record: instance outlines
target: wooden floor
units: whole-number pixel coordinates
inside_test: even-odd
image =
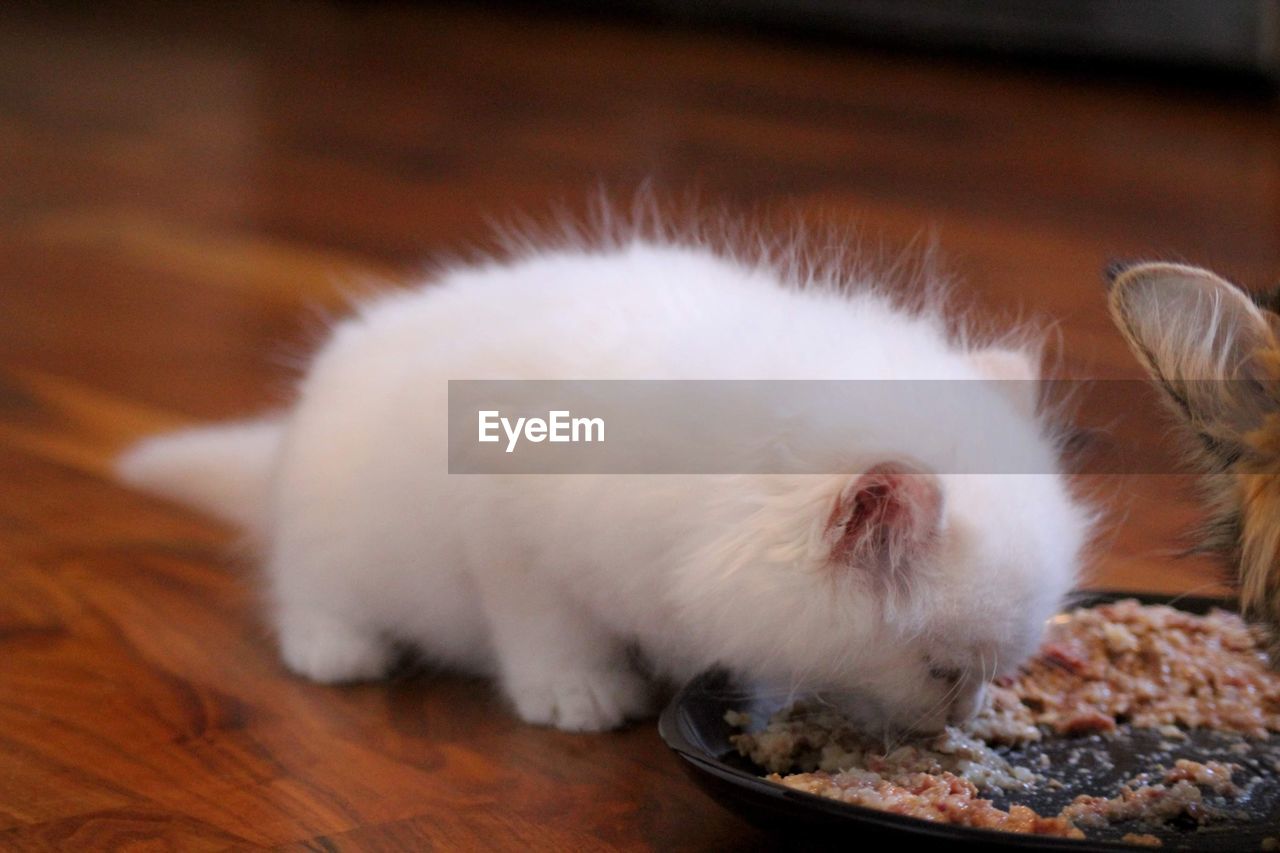
[[[963,298],[991,317],[1022,315],[1057,322],[1067,376],[1137,378],[1137,368],[1104,315],[1099,270],[1109,258],[1188,258],[1260,286],[1280,273],[1280,124],[1269,102],[1159,84],[871,52],[831,43],[803,43],[471,9],[298,3],[166,4],[0,7],[0,490],[0,849],[307,847],[314,849],[499,848],[749,849],[777,844],[696,792],[648,723],[614,735],[574,736],[518,725],[483,684],[442,675],[343,689],[307,685],[282,671],[258,615],[252,573],[236,559],[234,534],[181,510],[118,488],[106,474],[110,456],[135,436],[195,420],[236,416],[287,399],[292,369],[348,295],[371,277],[406,281],[430,259],[490,244],[490,222],[524,214],[544,220],[558,202],[578,211],[599,186],[624,195],[647,180],[659,194],[699,196],[759,222],[825,221],[887,256],[932,233]],[[1212,566],[1171,556],[1178,528],[1192,516],[1182,478],[1157,475],[1095,478],[1115,512],[1092,575],[1098,583],[1176,592],[1213,584]],[[1135,455],[1158,453],[1164,423],[1126,391],[1097,403]]]

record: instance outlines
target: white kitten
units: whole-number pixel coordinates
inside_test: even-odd
[[[571,730],[606,729],[650,710],[649,686],[629,656],[636,649],[655,673],[680,680],[717,664],[759,683],[857,693],[881,723],[930,730],[973,711],[985,681],[1025,660],[1075,578],[1090,519],[1058,473],[1055,448],[1025,388],[1003,396],[993,383],[973,382],[974,408],[987,419],[983,429],[967,429],[908,406],[861,414],[834,446],[809,450],[859,462],[854,474],[697,476],[449,475],[445,411],[449,379],[1035,379],[1037,364],[1019,349],[969,349],[949,336],[936,313],[905,311],[870,288],[797,288],[773,267],[724,259],[707,250],[636,240],[593,250],[549,250],[509,262],[454,269],[421,289],[382,296],[338,325],[309,368],[292,411],[260,420],[146,440],[119,461],[124,480],[236,521],[261,538],[282,656],[292,671],[328,683],[383,675],[393,642],[410,642],[440,664],[495,676],[523,720]],[[1036,474],[947,473],[944,466],[992,452],[992,434],[1044,463]]]

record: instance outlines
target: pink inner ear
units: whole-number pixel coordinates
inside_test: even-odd
[[[941,491],[936,477],[899,463],[882,463],[866,471],[840,496],[827,523],[827,535],[832,544],[831,559],[835,562],[848,565],[862,564],[896,568],[905,560],[919,553],[933,539],[941,520]]]

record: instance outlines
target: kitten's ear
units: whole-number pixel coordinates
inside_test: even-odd
[[[1109,306],[1112,318],[1126,338],[1135,355],[1159,385],[1174,409],[1200,438],[1211,455],[1229,458],[1245,433],[1258,427],[1274,405],[1267,388],[1276,365],[1268,363],[1277,344],[1272,324],[1278,318],[1260,308],[1241,290],[1208,270],[1168,263],[1144,263],[1110,271]]]
[[[972,352],[968,358],[983,378],[996,381],[1001,392],[1013,402],[1018,411],[1032,417],[1038,408],[1040,395],[1040,386],[1038,381],[1040,377],[1039,360],[1029,352],[1017,349],[998,347],[993,347]]]
[[[897,461],[881,463],[858,475],[839,496],[827,523],[826,531],[832,564],[864,568],[872,572],[877,581],[895,579],[911,560],[932,546],[941,524],[943,497],[938,477]]]

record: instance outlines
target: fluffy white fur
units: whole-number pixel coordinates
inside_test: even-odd
[[[125,481],[222,515],[260,536],[282,657],[294,672],[330,683],[383,675],[393,642],[411,643],[443,665],[494,676],[522,719],[572,730],[607,729],[650,710],[650,684],[634,664],[637,649],[648,673],[681,680],[717,664],[762,684],[847,694],[884,724],[932,729],[973,709],[984,681],[1026,659],[1075,578],[1090,519],[1056,471],[1055,445],[1029,399],[974,382],[989,433],[904,407],[870,415],[815,454],[865,459],[867,476],[448,476],[446,456],[447,379],[956,379],[1036,377],[1037,363],[1016,348],[975,349],[950,336],[936,312],[907,312],[871,288],[797,288],[773,267],[724,259],[706,250],[636,240],[591,251],[564,249],[449,271],[421,289],[382,296],[337,326],[310,366],[291,412],[263,420],[194,430],[144,441],[119,461]],[[919,472],[922,459],[943,465],[1013,450],[1042,461],[1041,474],[995,475]]]

